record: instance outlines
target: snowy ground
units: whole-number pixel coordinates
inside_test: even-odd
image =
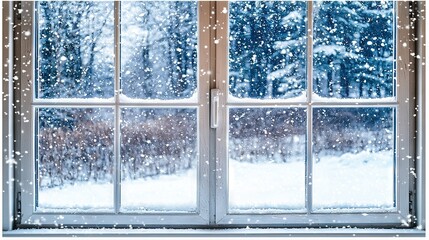
[[[315,210],[320,210],[332,208],[340,208],[348,211],[354,208],[379,208],[388,209],[393,207],[394,192],[393,185],[394,181],[393,162],[393,153],[389,151],[375,153],[362,152],[358,154],[345,154],[341,156],[327,156],[321,157],[321,161],[313,165],[313,206]],[[288,210],[302,210],[305,206],[305,167],[304,162],[251,164],[232,161],[230,165],[230,209],[234,212],[240,212],[239,208],[254,212],[274,212]]]
[[[121,199],[123,211],[135,211],[139,210],[152,211],[163,211],[167,210],[184,211],[193,211],[196,207],[197,192],[196,187],[196,168],[177,175],[162,175],[158,177],[126,181],[122,182],[121,187],[122,194]],[[39,205],[41,211],[51,209],[56,209],[53,211],[74,211],[84,209],[88,209],[84,211],[113,211],[113,184],[77,183],[79,184],[65,186],[61,188],[56,188],[46,189],[39,194]]]
[[[271,211],[279,211],[275,209],[305,209],[305,165],[304,161],[287,163],[283,164],[279,163],[259,163],[255,164],[235,161],[230,161],[230,176],[229,180],[230,186],[229,194],[230,204],[230,211],[235,212],[239,209],[259,209],[258,212]]]
[[[339,157],[333,156],[329,156],[322,157],[321,161],[313,166],[313,206],[316,208],[330,208],[334,207],[341,208],[379,208],[388,209],[394,207],[394,170],[393,151],[386,151],[377,153],[361,152],[358,154],[345,154]]]
[[[321,162],[313,164],[313,205],[316,209],[341,208],[349,210],[355,208],[379,208],[388,209],[393,207],[394,191],[393,187],[394,177],[392,151],[385,152],[373,153],[362,152],[357,154],[345,154],[341,156],[327,156],[321,157]],[[264,212],[274,212],[288,210],[298,211],[305,208],[305,164],[301,162],[279,163],[245,163],[232,160],[230,164],[230,211],[235,212],[239,211]],[[148,211],[161,210],[190,211],[196,208],[196,170],[192,170],[176,175],[128,181],[122,182],[122,207],[128,211],[143,210]],[[113,184],[101,184],[79,183],[79,184],[43,190],[39,195],[39,204],[40,210],[59,211],[74,211],[78,209],[86,211],[105,211],[113,208]]]

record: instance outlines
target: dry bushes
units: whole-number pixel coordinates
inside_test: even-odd
[[[52,187],[80,181],[111,182],[114,168],[113,143],[113,127],[111,122],[97,121],[82,121],[74,123],[74,127],[43,127],[39,132],[38,158],[39,182],[40,187]],[[189,121],[187,113],[178,113],[174,115],[165,115],[157,118],[140,121],[124,122],[121,129],[121,174],[122,178],[132,179],[156,176],[162,174],[173,174],[178,171],[195,167],[197,154],[196,143],[196,121]]]

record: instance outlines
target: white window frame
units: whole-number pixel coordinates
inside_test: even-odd
[[[201,0],[198,4],[198,32],[199,36],[198,59],[199,98],[196,104],[179,103],[161,106],[157,103],[144,101],[131,105],[145,107],[184,107],[195,106],[198,110],[199,147],[198,188],[198,211],[194,214],[131,214],[123,213],[111,214],[89,213],[82,214],[48,213],[34,213],[34,160],[31,154],[14,155],[15,151],[35,153],[33,137],[28,137],[27,133],[34,133],[34,104],[40,106],[113,107],[117,113],[119,106],[117,94],[114,102],[101,102],[96,104],[80,102],[71,103],[33,100],[34,52],[34,41],[33,34],[28,37],[22,36],[20,42],[15,42],[15,53],[10,49],[3,52],[3,59],[13,59],[14,55],[27,57],[18,60],[19,82],[13,80],[13,69],[10,65],[4,74],[9,81],[3,81],[3,89],[5,100],[3,105],[8,117],[3,123],[3,140],[6,144],[4,159],[13,160],[3,164],[3,172],[8,181],[3,178],[3,189],[6,183],[15,180],[15,186],[7,183],[6,200],[3,205],[3,212],[7,212],[6,228],[12,229],[17,209],[17,192],[21,193],[21,220],[17,227],[59,227],[63,226],[90,227],[126,227],[130,226],[143,227],[163,227],[168,226],[185,228],[205,226],[218,227],[316,227],[321,226],[392,227],[407,228],[409,217],[409,192],[414,189],[414,182],[409,180],[410,156],[415,159],[421,175],[417,180],[418,189],[417,220],[424,227],[424,181],[423,177],[424,151],[421,144],[424,144],[424,136],[421,132],[417,137],[417,144],[414,139],[415,124],[413,120],[415,96],[419,96],[418,101],[419,110],[423,105],[424,71],[420,69],[420,75],[415,75],[409,62],[415,62],[410,56],[410,47],[400,47],[404,44],[413,45],[409,37],[412,32],[408,6],[410,2],[397,2],[396,67],[397,98],[395,102],[361,101],[345,100],[341,103],[311,102],[311,61],[311,53],[307,56],[307,91],[309,98],[306,102],[289,102],[282,100],[247,104],[228,102],[228,14],[223,13],[224,9],[228,9],[228,1],[209,2]],[[305,213],[271,214],[228,214],[228,156],[227,145],[228,123],[228,107],[238,106],[247,107],[289,107],[298,105],[306,107],[308,119],[311,119],[313,106],[351,107],[376,106],[396,107],[396,124],[397,134],[396,138],[397,160],[396,168],[397,178],[397,211],[367,213],[366,217],[359,213],[314,213],[309,211]],[[219,128],[211,129],[209,123],[209,90],[216,88],[220,90]],[[21,6],[22,12],[19,34],[28,31],[34,34],[34,2],[24,1]],[[120,3],[115,1],[115,43],[119,42],[119,11]],[[118,86],[120,49],[115,45],[115,90]],[[4,22],[3,36],[8,36],[8,40],[12,47],[13,28]],[[13,2],[3,2],[3,13],[14,17]],[[420,110],[417,126],[424,127],[424,111]],[[311,13],[308,17],[309,37],[312,29]],[[312,51],[312,38],[308,37],[308,53]],[[309,137],[311,140],[311,121],[307,120]],[[311,198],[307,197],[306,203],[307,209],[311,209]],[[307,144],[307,156],[311,156],[311,144]],[[311,160],[307,159],[307,171],[311,172]],[[311,188],[306,187],[306,195],[311,197]],[[312,2],[308,2],[308,13],[312,12]],[[115,185],[115,196],[119,195],[119,187]],[[117,198],[115,206],[117,212],[119,202]],[[306,175],[306,186],[311,181]],[[116,130],[119,122],[116,118],[115,124]],[[33,189],[25,193],[23,189]],[[78,224],[75,219],[83,219]],[[219,40],[217,44],[213,44],[215,39]],[[419,92],[415,94],[416,85]],[[18,115],[14,113],[18,107]],[[204,164],[207,160],[210,165]],[[420,48],[419,53],[424,54]],[[27,169],[32,171],[29,175]],[[116,143],[115,153],[118,147]]]

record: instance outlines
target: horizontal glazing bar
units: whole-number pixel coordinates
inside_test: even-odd
[[[304,107],[308,105],[315,107],[321,106],[328,107],[374,107],[381,107],[385,106],[390,107],[399,105],[397,102],[352,102],[348,101],[346,102],[314,102],[310,103],[304,102],[274,102],[276,103],[271,102],[247,103],[244,102],[240,103],[228,103],[227,106],[230,107],[258,107]]]
[[[67,99],[61,98],[63,99],[37,99],[33,100],[33,105],[74,105],[72,104],[79,105],[85,104],[88,105],[108,105],[110,104],[114,106],[115,102],[114,98],[105,99],[95,98],[87,99],[77,98],[71,99]]]
[[[116,103],[112,102],[97,102],[99,103],[92,102],[88,103],[84,102],[56,102],[58,103],[52,102],[37,102],[32,104],[33,107],[114,107]],[[120,103],[119,106],[122,107],[139,107],[148,108],[146,107],[155,108],[180,108],[197,107],[200,105],[196,103],[176,103],[164,102],[160,102],[158,103]]]

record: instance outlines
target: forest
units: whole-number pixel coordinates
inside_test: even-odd
[[[393,1],[315,1],[313,8],[313,63],[312,67],[313,95],[325,99],[381,99],[395,97],[394,39],[395,29]],[[252,163],[305,161],[307,140],[313,143],[313,159],[318,162],[321,156],[367,151],[376,152],[394,149],[394,123],[395,109],[387,107],[314,108],[312,140],[307,137],[307,113],[305,108],[291,108],[232,108],[229,112],[229,159]],[[306,1],[232,1],[229,5],[229,94],[237,98],[270,99],[288,99],[306,94],[308,84],[307,5]],[[113,2],[83,1],[60,2],[54,1],[40,1],[38,5],[36,98],[44,99],[75,98],[85,99],[94,98],[108,99],[114,97],[114,27]],[[121,93],[128,98],[170,100],[191,98],[198,88],[198,30],[196,1],[150,1],[146,2],[122,2],[121,10]],[[37,108],[37,155],[38,181],[41,189],[88,181],[111,182],[114,167],[114,113],[112,108],[45,108]],[[121,175],[124,180],[170,175],[196,167],[198,156],[197,130],[198,126],[196,109],[152,108],[121,108]]]

